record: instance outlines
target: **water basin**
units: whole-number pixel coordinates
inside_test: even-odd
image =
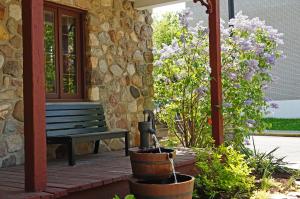
[[[158,148],[153,148],[155,149],[139,150],[130,150],[130,157],[133,175],[136,178],[140,179],[155,180],[166,179],[172,176],[173,172],[172,166],[169,158],[170,158],[174,159],[176,155],[175,151],[171,149],[161,148],[161,153],[160,153]]]
[[[174,178],[173,176],[169,178],[161,180],[140,180],[133,178],[129,179],[130,185],[130,191],[134,196],[135,194],[136,199],[150,199],[148,198],[155,199],[192,199],[194,184],[194,177],[187,175],[180,174],[176,174],[178,182],[179,183],[174,183]]]

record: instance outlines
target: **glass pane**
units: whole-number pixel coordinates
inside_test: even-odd
[[[57,93],[56,82],[56,61],[55,32],[54,13],[50,11],[45,11],[44,14],[44,31],[45,39],[44,37],[45,47],[45,69],[46,83],[45,81],[46,87],[46,92],[49,93]]]
[[[63,92],[66,94],[72,95],[76,95],[77,93],[77,70],[76,49],[76,20],[74,17],[62,15],[62,48],[63,70]]]

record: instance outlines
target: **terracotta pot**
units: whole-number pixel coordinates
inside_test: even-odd
[[[130,153],[130,157],[133,175],[135,178],[142,179],[166,179],[170,177],[173,173],[171,164],[169,158],[170,157],[175,158],[176,153],[174,150],[161,148],[162,154],[161,152],[160,154],[158,149],[139,150],[131,150]]]
[[[155,199],[192,199],[194,184],[194,177],[186,175],[177,174],[178,183],[174,184],[174,177],[164,180],[155,180],[149,181],[145,180],[139,180],[132,178],[129,180],[130,184],[130,191],[136,198],[137,199],[150,199],[148,198]]]

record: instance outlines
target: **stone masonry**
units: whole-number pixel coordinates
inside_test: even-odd
[[[153,109],[152,99],[154,91],[152,73],[153,68],[151,14],[147,11],[138,11],[133,8],[133,3],[127,0],[50,0],[56,3],[87,10],[86,29],[86,72],[87,85],[89,101],[103,103],[106,114],[106,120],[109,128],[125,128],[131,130],[131,145],[137,145],[139,141],[137,125],[138,121],[143,119],[143,109]],[[23,123],[24,119],[23,106],[23,81],[22,76],[23,72],[22,61],[22,27],[21,0],[0,0],[0,168],[23,163],[24,159],[24,136]],[[101,145],[102,150],[117,150],[123,147],[123,140],[105,140]],[[65,150],[63,146],[48,146],[48,157],[52,158],[64,156]],[[83,154],[92,151],[92,143],[77,145],[77,153]]]

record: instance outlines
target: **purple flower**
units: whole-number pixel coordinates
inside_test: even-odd
[[[270,104],[271,108],[276,109],[280,108],[279,107],[279,105],[275,103],[272,103]]]
[[[177,40],[175,38],[172,42],[171,47],[170,45],[171,48],[175,53],[180,51],[180,48]]]
[[[273,100],[271,98],[267,97],[265,97],[264,100],[266,102],[271,102]]]
[[[164,78],[166,79],[164,80],[166,84],[170,84],[171,82],[172,81],[168,78]]]
[[[182,27],[188,28],[189,26],[189,21],[193,19],[191,17],[192,13],[189,9],[187,9],[185,10],[180,13],[179,14],[179,22]]]
[[[223,107],[227,108],[231,108],[232,106],[232,104],[230,103],[225,103],[224,102]]]
[[[262,89],[264,89],[264,90],[268,88],[268,85],[266,84],[262,84]]]
[[[241,86],[240,84],[234,84],[234,87],[238,89],[242,87]]]
[[[237,75],[234,73],[229,73],[229,75],[228,75],[231,80],[236,80],[237,79]]]
[[[256,123],[256,121],[251,119],[248,119],[246,122],[246,123],[249,128],[253,128]]]
[[[254,71],[250,70],[250,71],[246,73],[244,77],[247,81],[251,81],[254,75]]]
[[[243,104],[247,105],[251,105],[253,102],[253,100],[251,99],[249,99],[243,102],[245,103]]]
[[[282,52],[284,51],[278,51],[279,55],[281,59],[286,59],[286,55]]]
[[[199,96],[203,96],[207,91],[208,90],[207,87],[202,86],[196,89],[195,90],[194,92],[198,94]]]
[[[158,60],[154,62],[154,65],[159,67],[163,65],[163,62],[160,60]]]
[[[255,47],[256,56],[257,55],[259,55],[264,52],[265,46],[264,44],[257,44]]]
[[[247,60],[246,62],[247,66],[248,66],[253,69],[257,69],[259,64],[260,63],[256,60],[252,59],[253,60]]]
[[[249,119],[248,118],[247,123],[252,124],[256,124],[256,121],[251,119]]]
[[[186,35],[182,34],[180,36],[180,41],[185,44],[186,42],[185,36]]]
[[[221,47],[221,51],[224,52],[228,52],[229,51],[229,47],[225,45],[222,45]]]
[[[267,63],[271,64],[275,64],[276,58],[277,57],[273,54],[265,53],[264,55],[267,60]]]
[[[182,59],[179,59],[175,61],[175,64],[179,66],[183,66],[185,63],[186,62]]]
[[[239,43],[241,47],[241,49],[247,51],[247,50],[251,50],[252,48],[252,43],[248,40],[241,40]]]

